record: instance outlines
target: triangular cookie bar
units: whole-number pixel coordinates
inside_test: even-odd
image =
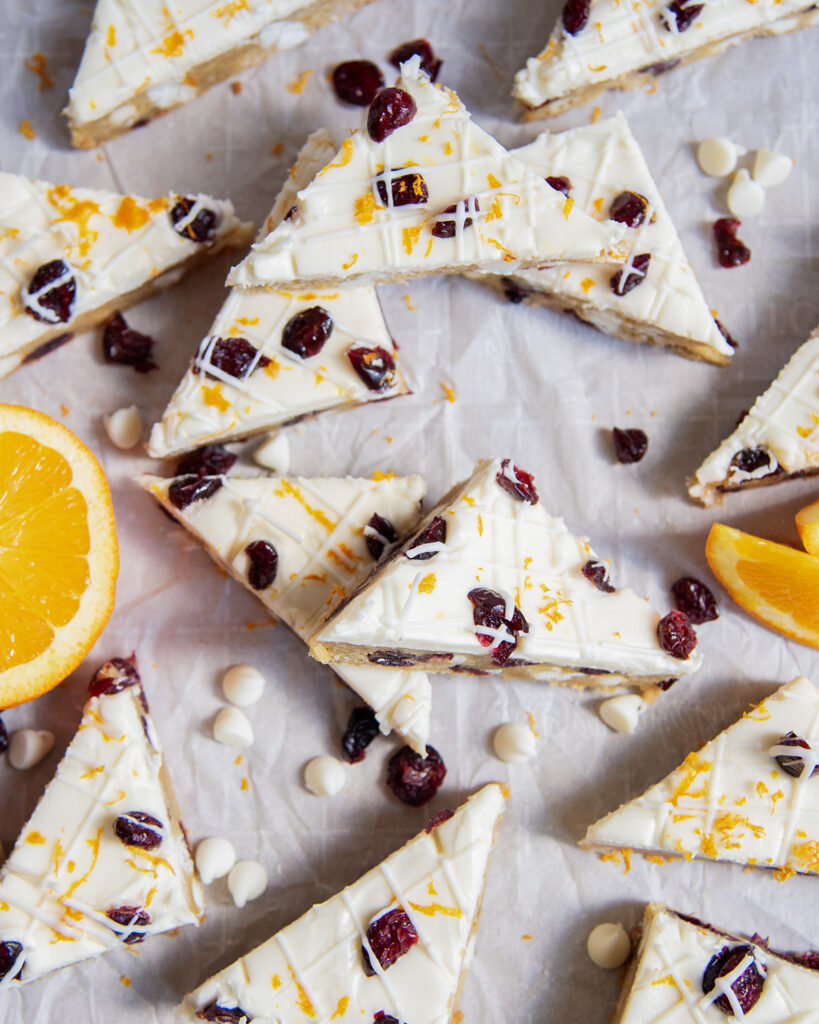
[[[338,603],[369,574],[376,564],[417,522],[426,485],[420,476],[396,477],[373,480],[351,478],[203,477],[180,476],[172,480],[143,475],[140,483],[204,545],[214,560],[257,597],[273,613],[306,641],[327,609]],[[423,671],[391,672],[369,664],[362,667],[340,667],[337,674],[375,710],[384,731],[394,729],[413,747],[422,751],[429,736],[431,697],[430,683]]]
[[[701,749],[688,755],[682,765],[642,795],[590,826],[583,842],[584,846],[626,848],[777,868],[783,877],[796,872],[819,873],[819,796],[811,777],[819,764],[819,692],[809,680],[801,676],[774,693]]]
[[[272,230],[228,276],[230,286],[284,288],[297,281],[301,287],[316,287],[351,280],[367,283],[470,270],[505,272],[516,267],[575,259],[616,261],[622,258],[616,246],[625,233],[621,224],[595,222],[474,124],[455,93],[432,84],[415,57],[403,65],[397,87],[382,90],[374,100],[360,129],[347,138],[338,154],[302,191],[286,218]]]
[[[756,401],[750,411],[745,414],[732,434],[707,458],[688,482],[689,495],[707,507],[719,502],[723,493],[819,472],[819,326],[802,346],[797,350],[772,384]]]
[[[171,5],[159,0],[141,0],[137,3],[114,0],[97,0],[91,29],[66,108],[74,146],[91,148],[195,98],[213,85],[259,63],[276,52],[297,46],[307,39],[311,31],[362,6],[370,0],[289,0],[285,3],[271,0],[175,0]]]
[[[0,377],[7,375],[49,342],[67,333],[84,330],[179,280],[184,271],[228,246],[244,245],[252,236],[252,225],[238,221],[232,203],[203,195],[168,195],[153,199],[53,184],[0,171]]]
[[[734,350],[706,304],[694,271],[637,142],[622,112],[608,120],[558,133],[544,133],[528,145],[512,151],[517,158],[568,194],[582,211],[599,218],[615,218],[626,226],[627,260],[621,269],[594,263],[575,263],[538,270],[519,270],[505,276],[487,275],[480,279],[505,293],[511,301],[524,301],[574,313],[604,332],[628,340],[670,347],[682,355],[724,365],[729,363]]]
[[[289,1024],[311,1020],[401,1021],[416,1024],[440,1024],[456,1020],[456,1003],[467,970],[479,916],[497,824],[503,811],[504,795],[501,786],[491,783],[477,792],[449,818],[436,815],[425,830],[362,877],[326,902],[313,906],[305,915],[194,990],[177,1010],[178,1022],[266,1020]]]
[[[187,840],[176,809],[157,736],[133,660],[113,659],[95,673],[78,730],[0,873],[0,990],[20,982],[27,982],[59,968],[185,925],[200,922],[203,902]]]
[[[819,20],[819,11],[807,0],[760,0],[751,4],[744,0],[709,0],[702,2],[674,0],[670,3],[629,4],[614,0],[568,0],[544,50],[516,75],[513,93],[526,110],[527,119],[559,114],[577,105],[588,103],[606,89],[627,89],[642,86],[677,65],[722,52],[730,46],[759,35],[774,35],[805,28]]]
[[[316,292],[276,292],[263,289],[233,289],[159,422],[152,430],[148,453],[160,459],[213,442],[248,437],[325,410],[394,397],[408,391],[397,367],[397,356],[374,288],[350,286]],[[299,190],[336,152],[328,133],[322,129],[310,135],[262,230],[265,236],[290,208]]]
[[[682,614],[674,611],[662,621],[646,600],[629,589],[615,589],[586,540],[570,533],[562,519],[551,516],[540,502],[532,476],[507,459],[480,461],[472,478],[454,488],[426,518],[410,541],[401,546],[354,595],[341,603],[311,640],[311,654],[326,663],[379,664],[409,667],[420,663],[429,671],[493,672],[605,688],[627,684],[649,687],[695,670],[700,660],[692,645],[674,656],[661,646],[659,637]],[[690,641],[697,642],[684,616],[681,624]]]
[[[725,1024],[725,1020],[744,1019],[772,1024],[808,1024],[819,1018],[819,956],[815,953],[776,953],[757,935],[750,939],[717,928],[653,902],[647,906],[642,924],[640,944],[624,984],[619,1002],[611,1019],[614,1024]]]

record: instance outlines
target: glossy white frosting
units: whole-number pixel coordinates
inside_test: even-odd
[[[496,827],[505,803],[501,786],[491,783],[477,792],[446,821],[428,832],[424,831],[348,887],[321,904],[197,988],[177,1010],[177,1021],[196,1023],[195,1012],[215,1002],[225,1008],[241,1007],[250,1020],[295,1024],[307,1021],[353,1020],[371,1024],[378,1011],[409,1024],[447,1024],[451,1019],[462,973],[468,965]],[[361,949],[371,922],[392,908],[402,907],[415,927],[420,940],[384,971],[373,954],[369,957],[378,973],[368,978],[362,967]]]
[[[511,152],[539,175],[568,176],[572,186],[570,194],[579,208],[593,217],[607,218],[614,199],[625,190],[644,195],[649,205],[642,225],[626,229],[627,258],[622,274],[627,275],[635,255],[647,253],[652,257],[644,280],[629,292],[617,295],[610,285],[617,268],[593,263],[573,263],[541,270],[520,270],[511,275],[525,287],[582,302],[596,325],[609,333],[617,334],[623,320],[647,326],[655,339],[684,346],[689,340],[712,349],[719,360],[730,359],[733,350],[719,330],[702,293],[694,271],[637,142],[623,114],[618,112],[612,119],[558,133],[545,132],[528,145]]]
[[[780,467],[786,475],[819,468],[819,326],[797,350],[772,384],[756,401],[737,427],[699,467],[689,485],[689,495],[706,505],[712,505],[718,496],[716,488],[721,485],[734,486],[767,476]],[[744,449],[764,448],[769,457],[769,463],[753,471],[742,470],[732,465],[733,458]]]
[[[279,560],[275,585],[263,591],[250,590],[265,606],[306,641],[324,612],[362,581],[376,565],[366,545],[364,529],[374,513],[391,522],[400,538],[415,525],[426,485],[420,476],[375,479],[333,478],[228,477],[212,496],[194,503],[180,512],[167,500],[171,480],[144,475],[141,484],[204,544],[214,559],[247,588],[247,544],[263,538],[274,544]],[[396,729],[414,748],[423,749],[430,732],[431,688],[425,672],[389,670],[375,666],[337,668],[337,674],[376,711],[383,730]]]
[[[685,920],[658,903],[648,907],[637,969],[616,1024],[723,1024],[727,1021],[745,1019],[751,1024],[809,1024],[819,1018],[819,972],[794,964],[759,946],[754,946],[753,958],[760,973],[765,972],[760,998],[748,1013],[734,1007],[730,1016],[713,1003],[729,988],[728,978],[719,979],[709,995],[703,992],[703,975],[711,959],[724,949],[747,944],[748,939],[721,933]]]
[[[637,3],[624,3],[619,0],[592,0],[588,22],[575,36],[568,34],[559,19],[545,48],[516,75],[513,95],[528,107],[536,107],[585,87],[615,82],[621,76],[659,64],[684,58],[701,48],[714,47],[717,51],[733,39],[747,33],[783,33],[800,27],[798,16],[812,5],[804,0],[706,0],[702,10],[685,31],[678,31],[676,20],[661,0],[641,0]],[[819,18],[819,12],[813,12],[813,18]]]
[[[188,847],[170,806],[161,750],[154,726],[143,705],[141,688],[133,685],[116,694],[91,698],[85,706],[81,723],[55,773],[0,872],[0,941],[15,941],[24,945],[20,963],[24,983],[71,963],[122,947],[121,935],[139,931],[150,935],[200,921],[203,903]],[[136,810],[147,812],[165,825],[162,845],[148,851],[125,846],[113,831],[116,817]],[[150,915],[149,925],[119,925],[105,917],[107,910],[124,906],[144,907]],[[16,983],[14,969],[0,981],[0,990]]]
[[[228,283],[246,288],[263,285],[281,288],[297,280],[330,283],[349,280],[384,281],[398,277],[461,271],[468,268],[505,272],[515,267],[568,259],[617,259],[616,245],[625,233],[619,224],[597,223],[548,186],[476,124],[453,91],[432,84],[414,59],[402,65],[398,87],[411,95],[418,109],[412,120],[378,144],[371,139],[365,123],[345,141],[337,156],[298,195],[298,214],[275,227],[229,275]],[[428,200],[418,205],[394,206],[388,182],[407,173],[420,173],[428,189]],[[447,238],[434,237],[431,230],[440,219],[454,222],[454,236]],[[461,203],[459,211],[442,216],[447,207]],[[388,204],[379,195],[379,182]]]
[[[54,184],[0,171],[0,378],[14,369],[41,335],[70,331],[74,320],[165,276],[169,284],[182,263],[196,255],[240,242],[252,227],[237,220],[232,203],[201,195],[191,196],[218,214],[219,227],[212,243],[198,243],[177,233],[169,216],[179,197],[172,194],[154,199]],[[39,267],[59,258],[69,264],[76,279],[76,296],[72,319],[63,324],[44,323],[23,311],[24,292]]]
[[[799,677],[770,696],[709,743],[687,757],[682,765],[646,792],[589,827],[583,844],[678,854],[687,858],[700,857],[782,869],[783,876],[794,872],[819,873],[819,778],[812,778],[805,768],[797,779],[781,769],[770,750],[813,758],[813,765],[819,764],[819,691],[806,677]],[[812,752],[796,747],[776,748],[777,741],[791,731],[811,745]]]
[[[541,499],[536,505],[516,499],[495,480],[502,471],[501,459],[480,461],[472,478],[461,487],[445,510],[437,512],[446,521],[446,541],[430,559],[419,561],[402,553],[322,626],[312,640],[321,644],[353,644],[361,647],[451,652],[457,665],[460,656],[488,656],[490,649],[479,642],[468,592],[480,586],[504,595],[510,610],[517,605],[530,625],[529,633],[520,632],[513,656],[541,666],[590,667],[632,676],[678,676],[692,672],[701,662],[697,651],[687,660],[675,659],[660,648],[656,633],[660,617],[645,599],[626,588],[605,594],[581,574],[582,566],[597,558],[585,539],[571,534],[561,519],[548,514]]]

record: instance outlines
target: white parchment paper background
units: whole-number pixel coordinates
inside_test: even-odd
[[[142,1024],[165,1020],[182,993],[354,878],[418,831],[433,810],[454,805],[485,780],[509,780],[513,794],[496,849],[476,956],[461,1005],[469,1023],[605,1024],[616,1000],[617,976],[594,967],[585,953],[585,935],[600,920],[638,921],[644,901],[656,898],[730,928],[761,932],[782,948],[819,947],[819,880],[799,877],[780,885],[769,874],[711,863],[633,864],[630,874],[575,846],[588,823],[655,781],[747,707],[799,672],[819,678],[818,654],[763,629],[724,598],[720,621],[702,628],[703,671],[672,689],[631,738],[610,733],[595,715],[596,698],[541,685],[441,676],[435,680],[432,740],[449,765],[446,783],[431,806],[415,811],[397,802],[381,782],[395,741],[377,741],[339,798],[319,801],[301,787],[302,765],[317,753],[334,752],[353,700],[282,626],[266,626],[264,610],[238,586],[221,578],[197,543],[164,518],[131,480],[150,460],[113,450],[104,433],[101,414],[136,401],[150,423],[159,415],[221,300],[226,258],[128,315],[133,325],[156,336],[159,371],[146,376],[102,363],[97,332],[0,382],[0,401],[26,403],[63,420],[96,450],[112,482],[123,559],[115,614],[85,665],[53,693],[4,716],[10,729],[31,725],[55,730],[58,745],[43,764],[23,775],[0,762],[0,837],[8,850],[76,727],[89,674],[101,659],[136,651],[191,838],[225,833],[245,858],[259,858],[271,872],[268,892],[239,912],[220,881],[209,888],[205,924],[81,965],[2,997],[2,1024]],[[369,474],[376,468],[425,473],[434,500],[485,455],[510,455],[535,474],[542,501],[612,560],[612,575],[667,608],[669,583],[685,572],[709,580],[702,548],[715,518],[778,540],[796,542],[793,513],[819,491],[809,480],[735,496],[716,514],[688,503],[683,479],[727,432],[819,319],[819,222],[816,76],[819,30],[773,40],[757,41],[661,78],[656,91],[609,94],[601,101],[604,116],[621,107],[631,121],[712,305],[741,344],[731,369],[718,369],[608,338],[566,316],[506,304],[473,283],[450,278],[384,288],[384,305],[414,396],[319,419],[290,431],[294,474]],[[72,152],[60,113],[90,21],[92,4],[69,0],[0,0],[0,168],[75,184],[159,194],[169,189],[229,195],[245,217],[261,220],[307,132],[326,123],[340,136],[360,115],[336,103],[324,76],[336,62],[357,56],[382,62],[397,43],[424,34],[445,59],[441,80],[456,88],[479,122],[510,146],[531,139],[539,128],[518,124],[509,92],[513,73],[543,44],[561,5],[553,0],[379,0],[352,18],[243,76],[240,96],[225,85],[185,108],[96,152]],[[798,161],[788,184],[770,192],[763,213],[740,232],[754,253],[745,269],[720,270],[715,261],[708,222],[724,214],[724,186],[699,174],[691,141],[720,132],[747,146],[779,148]],[[208,738],[224,668],[240,660],[259,666],[270,683],[253,716],[257,741],[242,758]],[[495,725],[533,713],[541,737],[536,760],[509,768],[493,758],[488,740]],[[606,432],[613,425],[644,427],[651,438],[648,456],[636,467],[614,465]],[[23,60],[44,52],[56,87],[42,92]],[[553,129],[586,122],[592,111],[585,107],[549,124]],[[313,71],[300,95],[285,86],[308,68]],[[31,142],[17,132],[28,117],[38,136]],[[444,401],[442,380],[455,387],[457,402]]]

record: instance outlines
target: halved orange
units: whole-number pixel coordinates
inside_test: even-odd
[[[715,575],[731,596],[743,609],[769,627],[804,644],[819,648],[819,560],[813,556],[784,545],[759,538],[716,522],[712,527],[706,545],[706,558]]]
[[[22,406],[0,405],[0,708],[16,705],[40,695],[60,683],[82,660],[103,629],[113,609],[118,568],[118,550],[113,509],[107,480],[95,456],[70,430],[44,414]]]
[[[803,508],[796,514],[795,519],[800,538],[807,552],[814,556],[819,556],[819,499],[811,504]]]

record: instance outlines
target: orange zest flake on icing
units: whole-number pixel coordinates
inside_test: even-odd
[[[477,516],[477,525],[479,536],[483,537],[483,521],[480,512]]]
[[[65,901],[71,898],[78,888],[89,878],[95,867],[99,856],[101,837],[104,829],[101,827],[94,838],[86,839],[85,842],[90,846],[92,853],[91,863],[84,874],[73,882],[62,896],[57,899],[65,906]]]
[[[599,72],[606,70],[607,65],[603,64],[598,66],[589,65],[587,64],[588,69],[594,73]]]
[[[771,817],[775,814],[776,805],[778,801],[784,797],[784,792],[780,789],[771,794],[772,804]]]
[[[764,700],[757,705],[754,706],[751,711],[745,713],[743,717],[762,722],[770,720],[771,714]]]
[[[441,915],[456,918],[461,918],[464,912],[458,907],[449,907],[435,902],[425,905],[409,901],[409,905],[416,911],[427,916],[432,916]]]
[[[757,796],[762,797],[770,792],[767,787],[763,781],[759,781],[756,788]]]
[[[20,121],[18,129],[19,133],[29,140],[32,140],[37,136],[31,124],[30,120],[26,118]]]
[[[120,802],[125,799],[126,794],[124,790],[119,790],[117,796],[113,799],[105,802],[106,806],[111,806],[115,804]]]
[[[529,724],[530,729],[533,735],[537,738],[540,736],[536,728],[534,716],[531,712],[527,712],[527,716]]]
[[[355,200],[354,205],[354,218],[359,224],[364,225],[371,223],[373,221],[377,207],[376,201],[371,191]]]
[[[784,882],[795,876],[797,872],[794,868],[786,864],[776,869],[772,874],[777,882]]]
[[[412,226],[403,228],[402,235],[403,244],[405,252],[410,255],[418,241],[422,230],[421,226]]]
[[[471,507],[474,507],[476,503],[475,498],[469,495],[463,495],[460,499]]]
[[[418,589],[419,593],[429,594],[433,592],[437,581],[435,573],[429,573],[419,582]]]
[[[143,227],[150,220],[151,211],[140,205],[133,196],[128,195],[123,198],[117,211],[112,220],[115,227],[124,229],[130,232]]]
[[[112,22],[108,27],[106,35],[106,45],[109,49],[115,47],[116,43],[116,27]]]
[[[351,268],[357,261],[359,253],[354,253],[351,258],[348,262],[342,264],[343,269],[347,270]]]
[[[211,11],[212,16],[225,19],[228,24],[239,11],[243,10],[250,11],[248,0],[229,0],[224,5]]]
[[[334,584],[331,588],[327,599],[325,603],[328,607],[334,604],[338,600],[343,600],[346,596],[346,588],[338,584]]]
[[[437,896],[438,894],[433,881],[431,877],[427,885],[427,891],[430,896]]]
[[[45,837],[38,831],[33,831],[27,834],[25,841],[30,844],[37,845],[43,845],[46,841]]]
[[[349,573],[356,572],[355,565],[351,566],[345,558],[334,548],[329,548],[326,553],[327,557],[340,567]]]
[[[494,188],[501,188],[501,183],[491,172],[488,176],[488,183],[489,187]]]
[[[602,212],[602,208],[604,201],[604,197],[597,197],[593,202],[593,206],[596,214],[600,214]]]
[[[293,94],[297,95],[302,93],[309,78],[313,73],[312,69],[306,69],[285,85],[287,90]],[[351,140],[347,139],[345,144]]]
[[[372,480],[377,482],[379,481],[393,479],[395,478],[394,470],[390,469],[386,471],[386,473],[380,470],[375,470],[372,475]]]
[[[815,413],[811,413],[812,425],[810,426],[797,427],[797,432],[801,437],[806,438],[810,436],[815,432],[817,425],[819,425],[819,417]]]
[[[211,386],[202,384],[202,397],[205,405],[216,408],[219,412],[225,412],[229,410],[231,406],[230,401],[223,395],[221,385],[217,383]]]
[[[176,29],[172,30],[163,39],[159,46],[154,48],[149,52],[158,54],[167,58],[176,58],[182,56],[187,39],[192,38],[194,33],[190,28],[183,31]]]
[[[584,293],[588,293],[591,288],[595,286],[595,282],[591,277],[586,277],[580,282],[580,286]]]
[[[273,379],[277,377],[281,369],[281,365],[277,357],[271,357],[264,369],[264,372]]]
[[[812,872],[819,872],[819,842],[813,840],[808,842],[800,844],[794,844],[793,849],[793,853],[798,865],[802,867],[806,868]]]
[[[149,853],[148,851],[137,848],[132,848],[134,855],[141,857],[154,866],[150,869],[140,868],[130,859],[127,861],[139,870],[150,872],[156,877],[158,877],[158,873],[155,868],[161,867],[165,868],[172,875],[176,874],[167,860],[157,855]]]
[[[101,213],[99,206],[96,202],[89,200],[77,200],[73,197],[70,187],[66,185],[57,185],[49,189],[47,193],[48,202],[61,214],[55,221],[67,221],[76,225],[79,235],[79,253],[83,256],[87,255],[91,247],[98,237],[98,232],[90,228],[88,222],[93,215]]]
[[[652,980],[651,985],[654,986],[664,984],[666,984],[674,986],[676,983],[671,975],[665,975],[664,977],[657,979]]]
[[[95,767],[90,767],[81,773],[80,777],[83,779],[91,778],[95,775],[104,771],[106,767],[103,765],[99,765]]]
[[[326,573],[316,574],[318,573],[311,573],[304,576],[304,579],[307,580],[316,581],[322,583],[327,583],[327,578]]]
[[[443,144],[443,150],[444,154],[448,156],[452,154],[453,150],[452,144],[448,141]]]
[[[557,623],[564,619],[564,614],[560,609],[565,606],[571,605],[572,601],[564,595],[559,589],[556,593],[552,594],[548,585],[544,584],[539,584],[543,595],[543,604],[538,610],[539,614],[543,615],[546,621],[545,624],[548,631],[551,631]]]
[[[306,500],[300,489],[292,484],[286,478],[282,478],[281,485],[285,493],[299,502],[308,513],[330,532],[334,530],[338,523],[332,522],[324,512],[311,506]]]
[[[274,990],[280,988],[282,984],[279,974],[273,974],[271,980],[271,984]]]
[[[39,89],[42,91],[52,88],[54,85],[53,79],[48,75],[46,66],[47,60],[45,54],[41,52],[35,52],[31,58],[25,61],[25,67],[39,78]]]
[[[502,253],[504,261],[509,262],[514,262],[515,258],[514,254],[504,246],[496,239],[489,237],[488,236],[487,241],[492,244]]]
[[[293,983],[298,993],[296,1003],[300,1010],[308,1017],[312,1019],[316,1018],[316,1012],[302,985],[298,980],[292,968],[288,964],[288,969],[290,973]]]
[[[158,886],[154,885],[149,889],[144,902],[144,907],[149,907],[151,904],[158,891]]]
[[[333,1020],[342,1018],[346,1013],[349,1002],[349,996],[343,996],[338,1001],[336,1009],[329,1019]]]
[[[574,201],[571,196],[567,196],[563,204],[562,211],[564,218],[568,220],[570,216],[572,209],[574,205]]]
[[[237,317],[237,323],[246,326],[250,326],[257,325],[260,321],[259,317],[248,318],[250,317]]]
[[[698,752],[691,752],[685,759],[682,766],[678,771],[681,775],[680,781],[675,786],[669,800],[672,805],[676,807],[680,798],[684,796],[692,796],[690,789],[695,780],[703,773],[711,770],[713,763],[701,759]]]

